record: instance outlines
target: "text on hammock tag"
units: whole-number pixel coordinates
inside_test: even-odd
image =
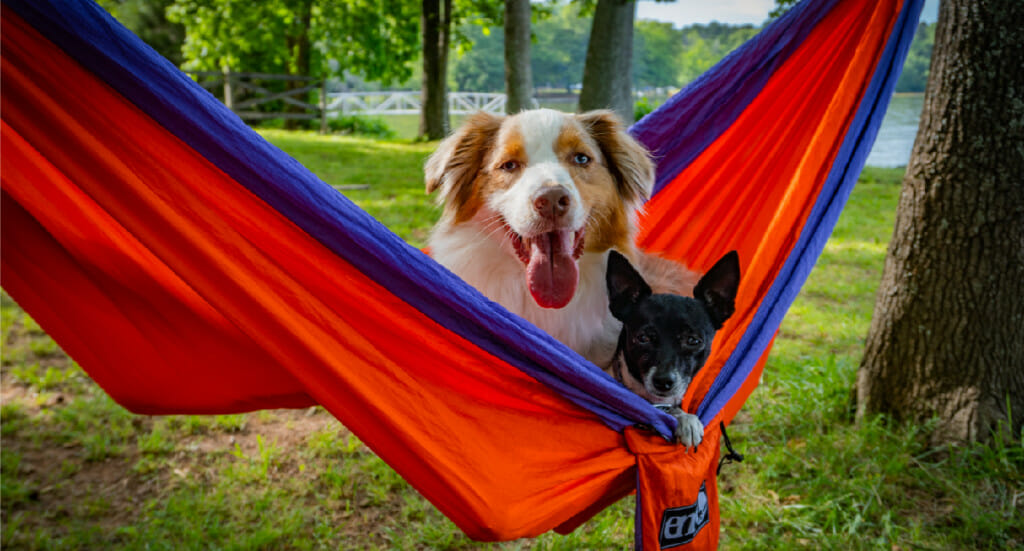
[[[706,483],[702,482],[696,501],[691,505],[667,509],[663,512],[659,537],[659,545],[661,549],[667,549],[691,542],[697,534],[710,520],[708,501],[706,490]]]

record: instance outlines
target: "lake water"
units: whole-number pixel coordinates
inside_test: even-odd
[[[893,167],[904,166],[908,163],[918,128],[920,116],[923,106],[923,94],[900,94],[894,96],[891,101],[874,144],[866,162],[867,166],[886,167]]]

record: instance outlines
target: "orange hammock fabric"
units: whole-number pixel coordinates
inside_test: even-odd
[[[489,301],[396,237],[251,131],[218,103],[90,3],[6,1],[2,13],[2,175],[0,272],[3,286],[114,399],[136,413],[221,413],[322,404],[472,538],[494,540],[536,535],[552,529],[568,531],[635,489],[638,493],[637,544],[644,548],[686,545],[707,549],[718,544],[716,469],[721,422],[727,424],[756,385],[778,322],[821,248],[867,154],[920,12],[920,0],[807,1],[633,130],[661,159],[657,192],[646,207],[639,243],[702,270],[727,250],[739,250],[744,271],[736,313],[718,336],[712,358],[683,402],[689,411],[699,411],[706,426],[705,443],[693,454],[666,442],[673,420],[631,394],[571,351]],[[714,102],[700,95],[715,87]]]

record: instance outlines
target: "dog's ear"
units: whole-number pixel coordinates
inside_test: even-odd
[[[706,309],[716,330],[721,328],[724,323],[735,311],[735,300],[740,278],[740,271],[739,258],[736,251],[730,251],[719,260],[699,281],[694,289],[694,296]]]
[[[451,197],[467,192],[480,169],[504,118],[484,112],[479,112],[470,116],[456,132],[441,142],[438,148],[429,158],[424,167],[426,190],[428,194],[440,189],[441,193],[440,199],[445,202]]]
[[[649,286],[623,255],[614,250],[609,250],[608,263],[606,275],[610,311],[617,320],[624,321],[634,306],[642,299],[651,295],[652,291]]]
[[[627,133],[625,127],[619,118],[612,111],[598,110],[579,114],[577,118],[599,145],[609,169],[619,186],[619,191],[628,203],[639,206],[648,199],[652,191],[655,177],[655,166],[646,148]]]

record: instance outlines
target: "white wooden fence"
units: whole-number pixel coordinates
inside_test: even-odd
[[[261,120],[274,118],[320,120],[320,133],[327,132],[327,119],[343,115],[419,115],[422,104],[420,91],[339,92],[327,93],[325,80],[308,77],[255,73],[237,73],[226,70],[222,72],[190,72],[200,85],[221,97],[225,104],[244,120]],[[461,115],[482,111],[503,115],[506,108],[506,95],[501,93],[447,92],[448,114]],[[294,108],[284,110],[270,111],[259,106],[276,101]],[[291,81],[299,83],[284,91],[276,91],[278,81]],[[534,98],[534,107],[539,105]]]
[[[345,115],[380,115],[419,114],[421,110],[421,91],[382,91],[380,92],[354,92],[328,93],[326,109],[330,117],[334,113]],[[506,94],[496,93],[449,92],[447,96],[449,114],[468,114],[479,111],[494,113],[505,113]]]

